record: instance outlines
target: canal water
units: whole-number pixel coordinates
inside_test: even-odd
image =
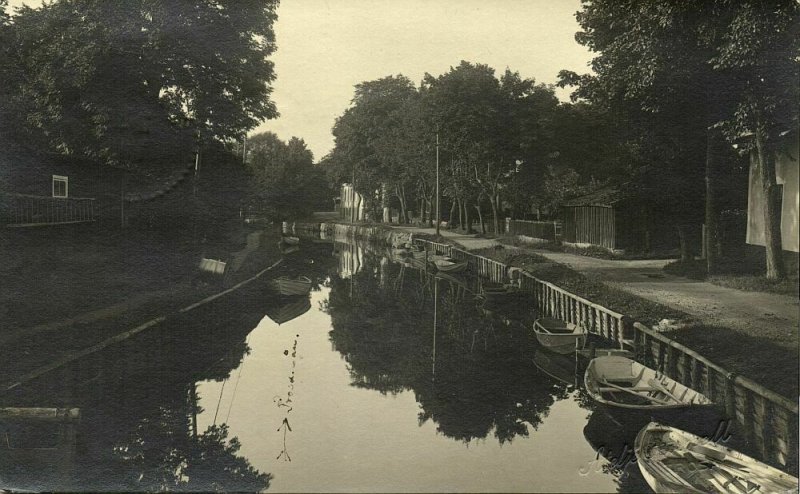
[[[25,416],[0,421],[0,488],[39,490],[340,491],[448,491],[649,492],[629,449],[637,432],[650,417],[628,416],[598,408],[580,387],[585,362],[545,351],[532,339],[529,330],[534,315],[521,298],[503,306],[490,306],[475,295],[484,281],[466,275],[436,276],[386,248],[306,238],[297,249],[288,249],[281,264],[264,278],[286,275],[311,277],[314,286],[308,297],[280,298],[262,280],[136,336],[87,355],[0,395],[0,406],[24,410]],[[674,419],[702,425],[712,435],[724,420],[683,416]],[[55,420],[39,409],[58,409],[67,416]]]

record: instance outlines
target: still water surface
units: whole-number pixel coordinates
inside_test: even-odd
[[[474,295],[481,281],[470,277],[439,279],[387,252],[350,244],[307,242],[287,256],[274,274],[307,275],[315,284],[308,301],[275,297],[263,283],[239,291],[192,314],[87,357],[1,396],[0,406],[80,408],[80,422],[5,422],[1,431],[13,447],[0,448],[0,488],[90,490],[436,491],[647,492],[636,465],[610,464],[597,450],[620,456],[641,425],[632,426],[596,407],[580,388],[581,364],[572,358],[543,353],[527,332],[533,314],[521,303],[499,308],[479,304]]]

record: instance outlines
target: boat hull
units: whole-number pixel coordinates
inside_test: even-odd
[[[734,450],[682,430],[652,422],[641,429],[634,442],[634,449],[642,475],[655,492],[796,492],[798,488],[798,479],[788,474]]]
[[[541,318],[534,322],[533,330],[540,345],[549,350],[561,354],[570,354],[581,348],[585,345],[587,334],[578,326],[571,327],[562,321],[550,318]]]
[[[615,407],[646,410],[664,410],[694,407],[713,407],[713,403],[704,395],[628,358],[613,355],[594,358],[587,366],[584,377],[584,381],[588,394],[597,402]]]
[[[311,281],[308,277],[300,276],[302,277],[294,278],[282,277],[271,280],[270,285],[277,292],[284,296],[292,296],[305,295],[309,293],[311,289]]]

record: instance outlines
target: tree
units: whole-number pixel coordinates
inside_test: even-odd
[[[315,178],[321,172],[313,166],[313,155],[301,138],[293,137],[286,143],[271,132],[264,132],[253,136],[248,141],[248,153],[246,165],[252,176],[251,199],[260,209],[275,219],[302,216],[312,212],[315,201],[311,200],[314,187],[316,187]]]
[[[398,159],[396,136],[400,123],[400,111],[406,101],[414,97],[416,90],[412,82],[404,76],[398,75],[360,83],[355,88],[355,93],[350,106],[336,121],[333,130],[335,145],[331,161],[340,168],[339,175],[344,178],[350,176],[355,188],[368,202],[367,206],[377,217],[377,207],[379,203],[376,197],[376,191],[387,185],[394,190],[402,205],[406,203],[404,188],[406,182],[401,178],[403,166]]]
[[[592,62],[595,76],[561,72],[561,84],[576,84],[580,87],[574,96],[588,98],[636,120],[639,112],[659,114],[665,122],[660,125],[670,136],[681,136],[681,130],[691,130],[682,137],[690,142],[684,146],[687,150],[696,150],[688,162],[705,171],[705,222],[707,233],[707,265],[709,273],[716,271],[717,215],[716,181],[722,170],[721,158],[724,154],[724,142],[718,124],[730,115],[731,88],[723,74],[714,71],[708,63],[718,36],[719,20],[724,14],[713,2],[699,3],[613,1],[609,0],[592,1],[584,0],[582,10],[576,15],[583,30],[576,34],[576,41],[599,53]],[[702,152],[705,156],[704,167],[700,166]],[[671,191],[676,195],[682,192],[679,188]],[[679,227],[679,236],[685,233]],[[682,182],[688,185],[692,179]]]
[[[766,276],[770,279],[780,279],[786,276],[781,247],[781,203],[780,190],[776,182],[775,158],[782,133],[788,130],[797,129],[800,70],[798,55],[800,51],[800,5],[793,1],[755,2],[721,1],[720,5],[726,10],[726,20],[711,62],[715,70],[733,75],[739,89],[732,118],[725,123],[730,136],[734,138],[746,133],[753,135],[752,145],[765,200],[764,214],[766,259]]]
[[[62,0],[34,9],[23,7],[13,21],[14,45],[13,58],[24,76],[16,96],[27,115],[27,125],[33,133],[43,136],[48,146],[63,153],[86,155],[112,164],[145,166],[153,157],[180,144],[201,146],[212,140],[221,141],[238,138],[261,121],[278,115],[269,97],[275,70],[267,57],[276,49],[272,28],[278,1],[246,1],[152,2],[145,0],[129,0],[121,3],[96,0]]]

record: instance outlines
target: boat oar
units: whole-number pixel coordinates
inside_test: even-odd
[[[648,384],[652,387],[663,393],[669,397],[677,403],[682,403],[682,401],[666,388],[662,383],[655,379],[652,378],[648,380]]]
[[[599,380],[600,383],[605,385],[605,386],[613,388],[617,390],[629,393],[641,398],[647,399],[653,402],[664,405],[670,405],[671,403],[665,400],[641,394],[626,388],[616,385],[605,380]]]

